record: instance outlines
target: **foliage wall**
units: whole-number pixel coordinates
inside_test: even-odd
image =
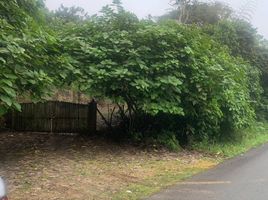
[[[243,48],[252,48],[255,53],[256,40],[248,40],[240,35],[229,22],[217,21],[230,16],[229,9],[227,13],[220,7],[221,15],[213,14],[218,17],[211,27],[201,27],[197,25],[186,25],[180,24],[173,20],[164,20],[157,22],[150,20],[139,20],[135,15],[124,10],[119,1],[103,8],[101,15],[92,17],[76,15],[81,9],[61,9],[55,13],[48,12],[41,1],[32,0],[12,1],[0,1],[0,29],[0,109],[2,113],[9,108],[21,109],[16,100],[18,95],[27,94],[38,100],[44,98],[51,88],[67,85],[88,94],[110,99],[119,105],[126,104],[129,109],[125,112],[120,109],[122,117],[125,121],[128,132],[140,132],[145,135],[154,132],[174,132],[179,139],[182,135],[188,138],[199,139],[218,139],[227,132],[249,126],[256,116],[256,104],[259,100],[262,90],[259,84],[260,80],[260,72],[267,64],[259,63],[261,59],[255,58],[245,59],[248,52]],[[226,30],[224,26],[229,27],[228,38],[225,37]],[[248,46],[244,47],[244,40],[248,41]],[[200,4],[204,10],[204,4]]]
[[[221,129],[233,130],[248,126],[255,116],[254,108],[251,103],[251,86],[249,73],[252,67],[241,59],[230,56],[229,50],[213,40],[199,28],[194,26],[184,26],[172,21],[158,23],[148,20],[138,20],[136,16],[121,9],[116,10],[106,7],[103,11],[102,15],[93,17],[82,25],[76,26],[70,25],[62,36],[65,43],[65,51],[72,56],[75,68],[81,72],[77,74],[77,83],[82,91],[110,98],[115,102],[128,104],[128,115],[133,132],[140,123],[139,117],[149,116],[157,120],[163,116],[169,116],[169,123],[164,129],[172,129],[179,134],[187,134],[195,138],[219,138]],[[258,80],[254,83],[258,85]]]
[[[67,57],[60,52],[60,43],[58,39],[52,31],[46,27],[45,14],[45,9],[42,1],[28,0],[22,0],[18,1],[14,0],[2,1],[0,3],[0,103],[0,115],[7,111],[10,108],[20,110],[20,106],[17,101],[17,97],[21,95],[26,95],[30,96],[35,100],[39,100],[45,97],[49,92],[48,88],[53,87],[60,79],[58,76],[59,73],[64,74],[64,68],[68,67]]]

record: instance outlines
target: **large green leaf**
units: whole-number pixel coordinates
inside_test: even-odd
[[[12,99],[7,96],[1,95],[0,96],[0,100],[5,103],[10,107],[11,106],[13,102]]]

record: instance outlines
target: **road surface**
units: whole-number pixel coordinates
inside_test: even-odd
[[[152,196],[147,200],[268,200],[268,143],[259,148],[252,150],[245,154],[233,159],[227,161],[215,168],[206,172],[200,174],[190,179],[180,183],[159,193]]]

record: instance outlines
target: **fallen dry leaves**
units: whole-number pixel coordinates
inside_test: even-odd
[[[7,180],[10,198],[13,200],[41,200],[45,199],[70,200],[111,199],[115,193],[118,193],[129,185],[142,182],[149,179],[162,174],[175,172],[177,173],[191,167],[196,167],[205,169],[214,166],[214,162],[210,161],[200,154],[192,152],[171,153],[164,150],[157,151],[139,148],[127,145],[120,145],[100,139],[75,136],[64,136],[33,133],[0,133],[0,176],[2,176]]]

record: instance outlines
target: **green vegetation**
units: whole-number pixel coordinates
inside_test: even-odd
[[[147,196],[149,196],[161,190],[162,189],[175,184],[179,181],[186,179],[202,171],[207,168],[203,166],[195,166],[197,167],[187,168],[182,171],[177,171],[177,173],[174,171],[168,172],[164,174],[159,174],[159,175],[152,178],[147,179],[149,180],[144,180],[143,183],[135,184],[133,184],[125,188],[120,192],[114,195],[113,200],[134,200],[141,199]],[[162,165],[159,162],[158,165]]]
[[[93,17],[85,21],[82,25],[76,26],[72,24],[66,25],[61,36],[65,44],[65,53],[70,55],[73,59],[72,63],[77,72],[73,84],[82,91],[89,94],[95,94],[110,99],[118,105],[127,104],[127,112],[120,109],[122,118],[126,126],[125,132],[142,132],[144,137],[156,131],[166,130],[175,132],[178,139],[187,136],[186,143],[190,140],[217,139],[221,136],[221,129],[232,131],[249,126],[255,116],[252,93],[259,95],[260,91],[252,88],[252,84],[258,87],[259,79],[250,79],[252,72],[252,67],[240,58],[232,57],[227,48],[222,48],[220,44],[214,41],[200,28],[193,26],[185,26],[172,21],[158,23],[148,20],[140,20],[134,15],[124,10],[119,2],[109,7],[105,7],[102,11],[102,15]],[[153,128],[145,127],[149,124],[154,124]]]
[[[203,170],[211,167],[223,160],[245,152],[268,141],[268,97],[268,42],[259,35],[255,29],[247,20],[239,18],[233,10],[224,4],[200,2],[195,0],[174,0],[174,10],[160,17],[141,20],[133,14],[124,10],[120,0],[114,0],[113,4],[103,7],[101,15],[89,16],[80,8],[75,7],[69,8],[62,7],[53,13],[47,10],[42,0],[11,0],[0,2],[0,117],[10,109],[20,110],[19,97],[24,96],[31,97],[33,101],[45,100],[54,87],[66,87],[102,99],[108,99],[118,106],[118,126],[110,127],[118,137],[153,147],[157,153],[153,158],[142,151],[137,164],[132,150],[120,159],[116,155],[92,164],[92,160],[97,154],[92,155],[85,159],[85,154],[73,154],[76,160],[80,155],[80,162],[67,163],[71,159],[64,159],[72,174],[75,167],[80,166],[79,173],[82,177],[79,181],[90,179],[92,184],[101,174],[106,188],[101,191],[111,188],[106,176],[112,179],[117,174],[120,180],[111,190],[102,195],[113,195],[114,199],[135,199],[143,197]],[[178,159],[178,154],[169,155],[159,161],[158,149],[163,146],[178,153],[182,148],[190,149],[196,158],[194,164],[188,155]],[[62,157],[58,166],[45,162],[49,167],[62,166]],[[30,190],[33,185],[26,183],[24,187]],[[82,150],[90,152],[96,148],[90,147]],[[133,177],[129,176],[129,172],[134,169]],[[69,177],[62,169],[63,177]],[[84,185],[79,182],[73,186]],[[114,151],[114,147],[108,154]],[[99,173],[87,173],[94,171]],[[85,191],[89,190],[85,185]]]
[[[195,144],[194,149],[199,151],[211,153],[214,155],[224,156],[225,158],[229,158],[233,157],[242,153],[244,153],[254,147],[257,147],[267,142],[268,140],[268,124],[266,123],[261,123],[259,122],[246,129],[224,139],[220,142],[214,143],[214,144],[203,142],[204,143]]]
[[[54,12],[50,12],[46,9],[42,0],[11,0],[0,3],[1,16],[0,47],[0,114],[4,113],[9,109],[21,110],[17,98],[23,95],[27,95],[38,101],[46,98],[53,87],[68,87],[92,96],[110,100],[119,107],[120,127],[115,127],[116,131],[129,138],[138,138],[139,143],[151,138],[157,144],[164,145],[175,150],[182,146],[194,146],[200,142],[211,144],[220,142],[230,134],[235,134],[239,137],[239,131],[249,127],[257,119],[266,119],[266,111],[268,50],[266,41],[261,38],[251,24],[237,17],[232,9],[221,3],[203,3],[196,1],[174,1],[174,11],[163,16],[158,21],[138,19],[135,15],[126,11],[119,0],[103,8],[101,15],[89,16],[80,8],[61,8]]]
[[[52,32],[46,28],[43,10],[44,10],[44,5],[42,1],[33,1],[23,0],[21,1],[12,0],[8,1],[1,1],[0,4],[0,83],[0,115],[4,114],[9,108],[20,110],[20,106],[16,97],[26,95],[31,96],[33,100],[39,100],[45,98],[49,92],[48,88],[55,86],[60,80],[57,74],[64,75],[64,68],[69,68],[65,61],[65,56],[59,51],[60,45],[58,40]]]
[[[218,23],[223,20],[228,20],[232,18],[233,14],[234,14],[232,9],[227,5],[219,1],[212,2],[214,1],[208,2],[210,3],[199,1],[201,2],[194,0],[173,0],[171,1],[174,5],[174,9],[167,13],[162,16],[158,17],[159,21],[170,19],[178,21],[181,23],[188,24],[206,25],[210,24],[214,25]]]

